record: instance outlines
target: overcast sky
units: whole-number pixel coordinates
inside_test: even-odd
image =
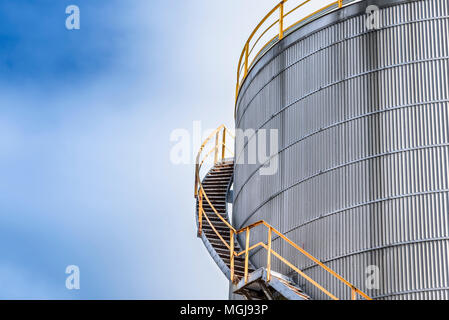
[[[212,299],[227,298],[227,282],[195,234],[193,187],[193,165],[175,165],[170,162],[170,133],[177,128],[192,130],[192,121],[201,120],[203,128],[214,128],[223,123],[232,128],[236,65],[241,49],[252,29],[276,2],[265,0],[190,1],[106,0],[40,1],[0,0],[0,298],[169,299]],[[81,289],[68,291],[65,286],[65,267],[72,264],[81,267]],[[69,31],[65,28],[66,7],[72,4],[80,6],[81,29]],[[330,1],[313,0],[319,5]]]

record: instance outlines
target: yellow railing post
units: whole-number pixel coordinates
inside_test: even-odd
[[[343,0],[338,0],[338,7],[341,8],[342,8],[343,2]]]
[[[195,168],[195,182],[194,197],[197,197],[198,193],[198,174],[199,168],[199,164],[197,161]]]
[[[223,128],[223,131],[222,136],[223,134],[222,141],[222,160],[226,159],[225,158],[225,152],[226,136],[226,128],[227,127]]]
[[[230,265],[231,279],[231,283],[235,282],[234,281],[234,232],[231,228],[230,233]]]
[[[203,197],[202,190],[200,190],[199,197],[199,223],[198,232],[198,236],[201,237],[202,231],[202,224],[203,206]]]
[[[248,226],[246,229],[246,239],[245,258],[245,262],[244,273],[245,285],[248,281],[248,271],[249,253],[249,245],[250,233],[250,229]]]
[[[281,1],[279,9],[280,10],[279,25],[279,40],[283,39],[284,29],[283,25],[284,13],[284,1]]]
[[[239,74],[238,74],[236,86],[235,101],[237,103],[238,94],[239,90]]]
[[[271,254],[272,236],[272,230],[270,226],[268,229],[268,240],[267,259],[267,281],[269,282],[271,279]]]
[[[249,41],[248,41],[245,48],[245,58],[244,73],[244,77],[246,77],[248,72],[248,66],[249,50]]]
[[[357,300],[356,294],[357,294],[356,290],[353,286],[351,289],[351,300]]]
[[[218,161],[218,151],[219,153],[218,149],[219,133],[218,131],[216,134],[215,144],[214,161],[214,166]]]

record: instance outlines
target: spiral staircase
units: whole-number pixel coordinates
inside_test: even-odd
[[[338,300],[338,298],[295,266],[272,248],[272,239],[273,235],[278,237],[297,250],[298,254],[302,254],[336,278],[351,290],[351,299],[356,300],[358,296],[371,301],[370,297],[309,253],[289,239],[274,227],[262,220],[238,230],[233,227],[229,216],[228,203],[232,202],[231,189],[234,172],[234,165],[233,154],[226,141],[235,138],[225,126],[221,124],[203,143],[196,158],[195,179],[196,219],[198,230],[198,235],[202,240],[209,254],[222,272],[231,283],[233,293],[238,294],[249,300],[257,299],[280,300],[309,300],[310,298],[291,278],[271,270],[271,263],[274,258],[278,259],[290,269],[324,293],[329,299]],[[249,259],[251,251],[261,247],[267,251],[266,265],[254,266]],[[254,243],[251,239],[251,230],[257,227],[264,227],[267,231],[267,242]],[[203,176],[201,172],[208,159],[211,163],[210,168]],[[245,243],[241,243],[236,239],[239,234],[244,235]],[[211,145],[210,151],[204,151]],[[227,158],[227,154],[233,156]]]
[[[232,159],[226,159],[215,164],[202,181],[202,187],[210,202],[206,201],[202,206],[202,218],[209,222],[201,227],[201,231],[198,235],[202,240],[209,253],[226,277],[231,281],[231,259],[228,247],[225,243],[231,242],[231,235],[228,226],[230,222],[229,216],[227,210],[227,204],[229,189],[232,183],[234,167],[234,163]],[[266,269],[262,268],[257,270],[249,263],[248,268],[249,278],[246,284],[244,280],[245,272],[245,259],[241,256],[234,258],[234,270],[235,280],[239,281],[234,288],[234,293],[239,294],[249,299],[274,299],[279,298],[303,300],[309,298],[300,288],[296,286],[292,280],[279,274],[272,273],[273,277],[270,282],[266,282]],[[233,238],[234,251],[240,252],[241,250],[239,243]],[[199,200],[197,200],[197,208],[196,212],[197,221],[199,221]],[[216,210],[220,217],[217,216],[213,208]]]

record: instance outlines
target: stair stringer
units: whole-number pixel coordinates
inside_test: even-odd
[[[209,254],[222,272],[229,281],[231,281],[231,271],[227,264],[223,261],[217,252],[214,248],[205,234],[202,230],[201,237],[202,241],[207,250]],[[223,192],[227,198],[230,189],[232,185],[233,179],[233,174],[227,184],[226,192]],[[225,216],[222,216],[231,226],[232,224],[229,219],[228,205],[226,203],[225,209],[226,213]],[[197,203],[195,212],[196,212],[195,216],[197,228],[199,227],[198,207]],[[209,175],[217,166],[213,166],[205,176],[202,182],[206,179]],[[254,265],[249,260],[248,266],[249,264],[249,269],[255,270]],[[223,162],[234,161],[229,159],[224,159]],[[208,222],[203,219],[203,225]],[[236,242],[241,246],[236,236]],[[218,165],[222,163],[221,161]]]
[[[220,257],[209,241],[204,232],[201,233],[201,238],[206,249],[219,268],[229,281],[230,281],[231,277],[231,272],[229,268],[225,263]],[[197,222],[197,226],[198,224],[198,216],[196,216]]]

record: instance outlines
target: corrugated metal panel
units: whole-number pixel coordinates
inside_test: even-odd
[[[447,299],[449,295],[448,243],[449,237],[449,5],[446,0],[411,1],[399,4],[395,1],[379,0],[379,5],[397,3],[381,9],[381,29],[368,31],[365,25],[366,16],[361,14],[323,27],[283,49],[283,41],[272,49],[280,52],[270,60],[262,60],[242,87],[238,101],[236,127],[243,129],[279,129],[279,170],[275,176],[260,176],[260,165],[236,165],[234,184],[234,223],[238,228],[263,218],[365,291],[365,267],[376,264],[381,270],[381,289],[367,290],[370,295],[382,299]],[[349,298],[350,293],[291,249],[276,241],[273,247],[339,296]],[[261,251],[251,256],[255,266],[264,265],[265,254]],[[313,298],[325,297],[300,279],[299,281]],[[275,262],[274,270],[289,274],[289,269]],[[266,239],[265,233],[254,232],[254,242]],[[237,160],[247,152],[248,145],[242,150],[236,150]]]

